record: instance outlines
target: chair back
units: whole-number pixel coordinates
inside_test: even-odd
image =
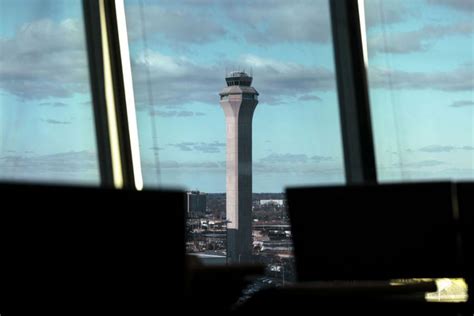
[[[453,185],[449,183],[412,183],[406,184],[361,185],[322,187],[288,188],[287,193],[297,272],[299,281],[342,280],[381,280],[415,278],[463,277],[462,259],[459,255],[459,240],[453,208]]]
[[[36,312],[69,314],[80,309],[88,313],[99,311],[107,312],[144,309],[161,310],[159,302],[170,301],[172,297],[181,296],[184,285],[184,193],[177,191],[134,191],[93,188],[8,184],[1,184],[0,195],[3,205],[0,215],[0,250],[2,261],[0,273],[0,305],[4,311],[8,310],[18,313],[23,309]]]

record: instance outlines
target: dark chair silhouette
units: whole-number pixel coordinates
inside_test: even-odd
[[[474,183],[461,182],[457,184],[457,192],[458,212],[460,227],[462,238],[462,245],[466,269],[466,280],[469,286],[468,291],[470,309],[474,311]]]
[[[184,194],[176,191],[132,191],[77,187],[1,184],[0,189],[2,208],[0,215],[0,251],[1,259],[0,282],[0,313],[7,315],[34,314],[126,314],[155,313],[169,307],[176,307],[174,301],[183,297],[184,277]]]
[[[433,282],[422,282],[401,286],[390,286],[390,280],[399,279],[461,277],[465,275],[464,263],[461,257],[459,232],[453,208],[454,185],[450,183],[419,183],[415,184],[401,184],[292,188],[287,190],[289,213],[292,228],[298,283],[290,287],[263,291],[250,300],[242,310],[249,309],[283,310],[308,309],[315,311],[329,310],[328,315],[356,311],[376,315],[398,315],[403,312],[436,315],[447,315],[465,310],[466,304],[441,304],[427,303],[424,299],[425,292],[436,290]]]

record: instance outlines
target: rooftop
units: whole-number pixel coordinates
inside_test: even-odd
[[[226,75],[226,81],[228,86],[245,86],[250,87],[252,82],[252,77],[247,74],[246,72],[242,71],[232,71]]]
[[[229,78],[244,77],[250,77],[246,72],[242,71],[233,71],[229,73],[227,77]]]

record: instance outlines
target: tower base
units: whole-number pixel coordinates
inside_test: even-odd
[[[227,229],[227,263],[235,264],[244,263],[251,263],[252,261],[251,245],[251,241],[246,238],[242,238],[242,231],[238,229]],[[246,240],[248,242],[243,242]]]

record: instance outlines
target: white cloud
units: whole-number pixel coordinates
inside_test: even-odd
[[[272,164],[277,163],[305,163],[309,160],[306,154],[293,154],[289,153],[283,154],[276,154],[274,153],[260,159],[260,163],[268,163]]]
[[[311,0],[289,1],[285,0],[263,1],[247,1],[232,1],[225,4],[226,11],[229,15],[231,20],[241,27],[239,33],[243,32],[245,39],[249,42],[259,44],[277,44],[283,42],[309,42],[328,43],[331,39],[331,27],[329,17],[328,0]]]
[[[366,24],[368,28],[370,28],[381,25],[388,25],[404,21],[408,18],[412,18],[415,13],[413,10],[410,10],[403,1],[370,0],[365,0],[365,10]]]
[[[143,105],[181,106],[188,102],[196,101],[218,105],[219,99],[218,94],[225,85],[223,70],[225,66],[233,63],[224,60],[214,64],[208,65],[199,64],[181,56],[168,56],[159,52],[149,51],[138,56],[136,60],[132,62],[132,67],[137,104],[143,109]],[[272,59],[267,59],[254,55],[244,55],[239,59],[242,66],[247,69],[253,68],[254,78],[254,87],[261,93],[260,103],[279,104],[287,96],[294,96],[310,94],[315,91],[327,91],[335,88],[335,80],[333,71],[323,67],[311,67],[292,62],[284,62]],[[149,100],[150,92],[152,93],[153,100]]]
[[[261,100],[265,100],[265,95],[276,97],[283,96],[295,96],[301,94],[308,94],[314,91],[327,91],[335,88],[335,76],[333,72],[327,68],[321,67],[311,67],[293,62],[284,62],[272,59],[264,58],[253,55],[248,55],[241,58],[246,68],[253,68],[255,86],[262,95]]]
[[[205,116],[206,114],[202,112],[184,111],[186,110],[178,111],[165,111],[155,110],[150,113],[150,115],[154,116],[163,117],[184,117],[201,116]]]
[[[456,151],[461,150],[469,151],[474,150],[473,146],[464,145],[466,146],[438,145],[429,145],[431,146],[426,146],[419,149],[419,151],[423,152],[434,153],[443,153]]]
[[[97,183],[99,180],[97,154],[89,151],[71,151],[47,155],[12,155],[0,156],[0,177],[4,179],[28,181],[62,182]]]
[[[335,158],[328,156],[326,156],[316,155],[311,157],[311,160],[317,163],[327,161],[331,161]]]
[[[294,163],[300,164],[304,164],[308,163],[309,164],[313,163],[316,164],[333,160],[333,157],[327,156],[316,155],[309,158],[306,154],[295,154],[289,153],[281,154],[273,153],[264,157],[259,159],[257,166],[263,166],[266,164],[296,164]]]
[[[389,69],[391,70],[375,67],[369,67],[369,83],[372,88],[378,88],[394,90],[421,90],[430,89],[450,92],[465,91],[470,91],[474,90],[474,65],[463,65],[452,70],[443,72],[431,72],[427,73],[419,72],[411,72]]]
[[[203,153],[219,153],[225,148],[226,144],[227,143],[217,142],[219,141],[215,141],[213,142],[184,142],[173,144],[167,144],[170,146],[177,148],[182,151],[197,151]]]
[[[143,165],[144,169],[150,171],[155,171],[161,169],[173,169],[180,170],[178,169],[186,170],[190,169],[195,171],[202,170],[212,170],[225,171],[225,161],[214,161],[192,162],[180,162],[173,160],[164,160],[159,162],[158,169],[155,164],[151,162],[145,162]]]
[[[63,121],[52,119],[42,119],[42,121],[49,124],[58,125],[68,125],[72,123],[69,121]]]
[[[150,67],[155,67],[159,69],[163,72],[168,74],[172,74],[179,77],[179,76],[186,75],[190,66],[192,62],[187,58],[183,56],[167,56],[155,51],[151,52],[145,52],[141,53],[135,61],[137,64],[141,64]]]
[[[429,145],[431,146],[426,146],[419,149],[420,151],[424,152],[435,153],[448,152],[452,152],[452,151],[457,149],[456,147],[452,146],[433,145]]]
[[[42,106],[61,107],[66,107],[67,105],[66,103],[60,102],[44,102],[39,104],[39,105]]]
[[[226,31],[224,27],[202,12],[198,13],[194,10],[200,8],[190,5],[193,3],[187,3],[177,8],[171,9],[156,5],[147,5],[141,10],[139,6],[131,5],[126,7],[129,37],[131,41],[138,40],[142,40],[144,32],[148,38],[153,39],[159,36],[168,41],[175,43],[193,43],[198,44],[215,40],[225,35]]]
[[[474,101],[470,100],[457,100],[459,101],[455,101],[451,104],[449,105],[452,107],[457,107],[455,108],[463,107],[474,106]]]
[[[387,32],[380,34],[373,35],[368,38],[368,49],[370,54],[383,53],[392,53],[403,54],[421,51],[425,51],[437,41],[445,37],[462,36],[470,36],[474,31],[474,24],[470,21],[447,25],[427,25],[420,29],[412,31],[398,32],[393,33]]]
[[[14,37],[0,39],[0,89],[25,99],[45,99],[51,97],[67,97],[77,93],[86,93],[89,89],[89,83],[87,59],[84,37],[83,25],[77,20],[67,19],[57,23],[46,19],[31,22],[18,29]]]
[[[422,160],[424,161],[407,162],[400,165],[401,164],[394,164],[394,167],[409,168],[422,168],[437,167],[445,164],[445,162],[437,160]]]
[[[218,93],[225,83],[223,78],[216,75],[223,72],[218,70],[225,67],[219,67],[215,65],[200,65],[181,56],[169,56],[153,51],[148,51],[140,54],[132,63],[133,80],[135,91],[137,106],[142,108],[145,105],[174,106],[182,106],[185,102],[198,101],[218,104]],[[150,100],[150,92],[153,100]]]
[[[439,5],[450,7],[461,11],[468,12],[473,12],[474,10],[474,2],[471,0],[428,0],[429,3]]]
[[[322,100],[321,98],[315,95],[311,95],[305,94],[307,95],[303,95],[298,98],[298,100],[303,101],[317,101],[321,102]]]
[[[138,5],[128,5],[126,9],[129,33],[131,41],[143,38],[143,31],[149,39],[159,38],[166,41],[173,46],[179,45],[182,49],[184,44],[199,44],[213,42],[225,37],[234,39],[242,38],[249,43],[261,45],[272,45],[284,42],[289,43],[331,43],[331,27],[328,0],[298,0],[294,1],[282,0],[228,0],[224,1],[212,0],[189,0],[177,2],[164,0],[159,5],[147,4],[142,11]],[[413,15],[403,2],[395,1],[367,0],[366,11],[366,18],[368,27],[384,24],[385,25],[399,22]]]

